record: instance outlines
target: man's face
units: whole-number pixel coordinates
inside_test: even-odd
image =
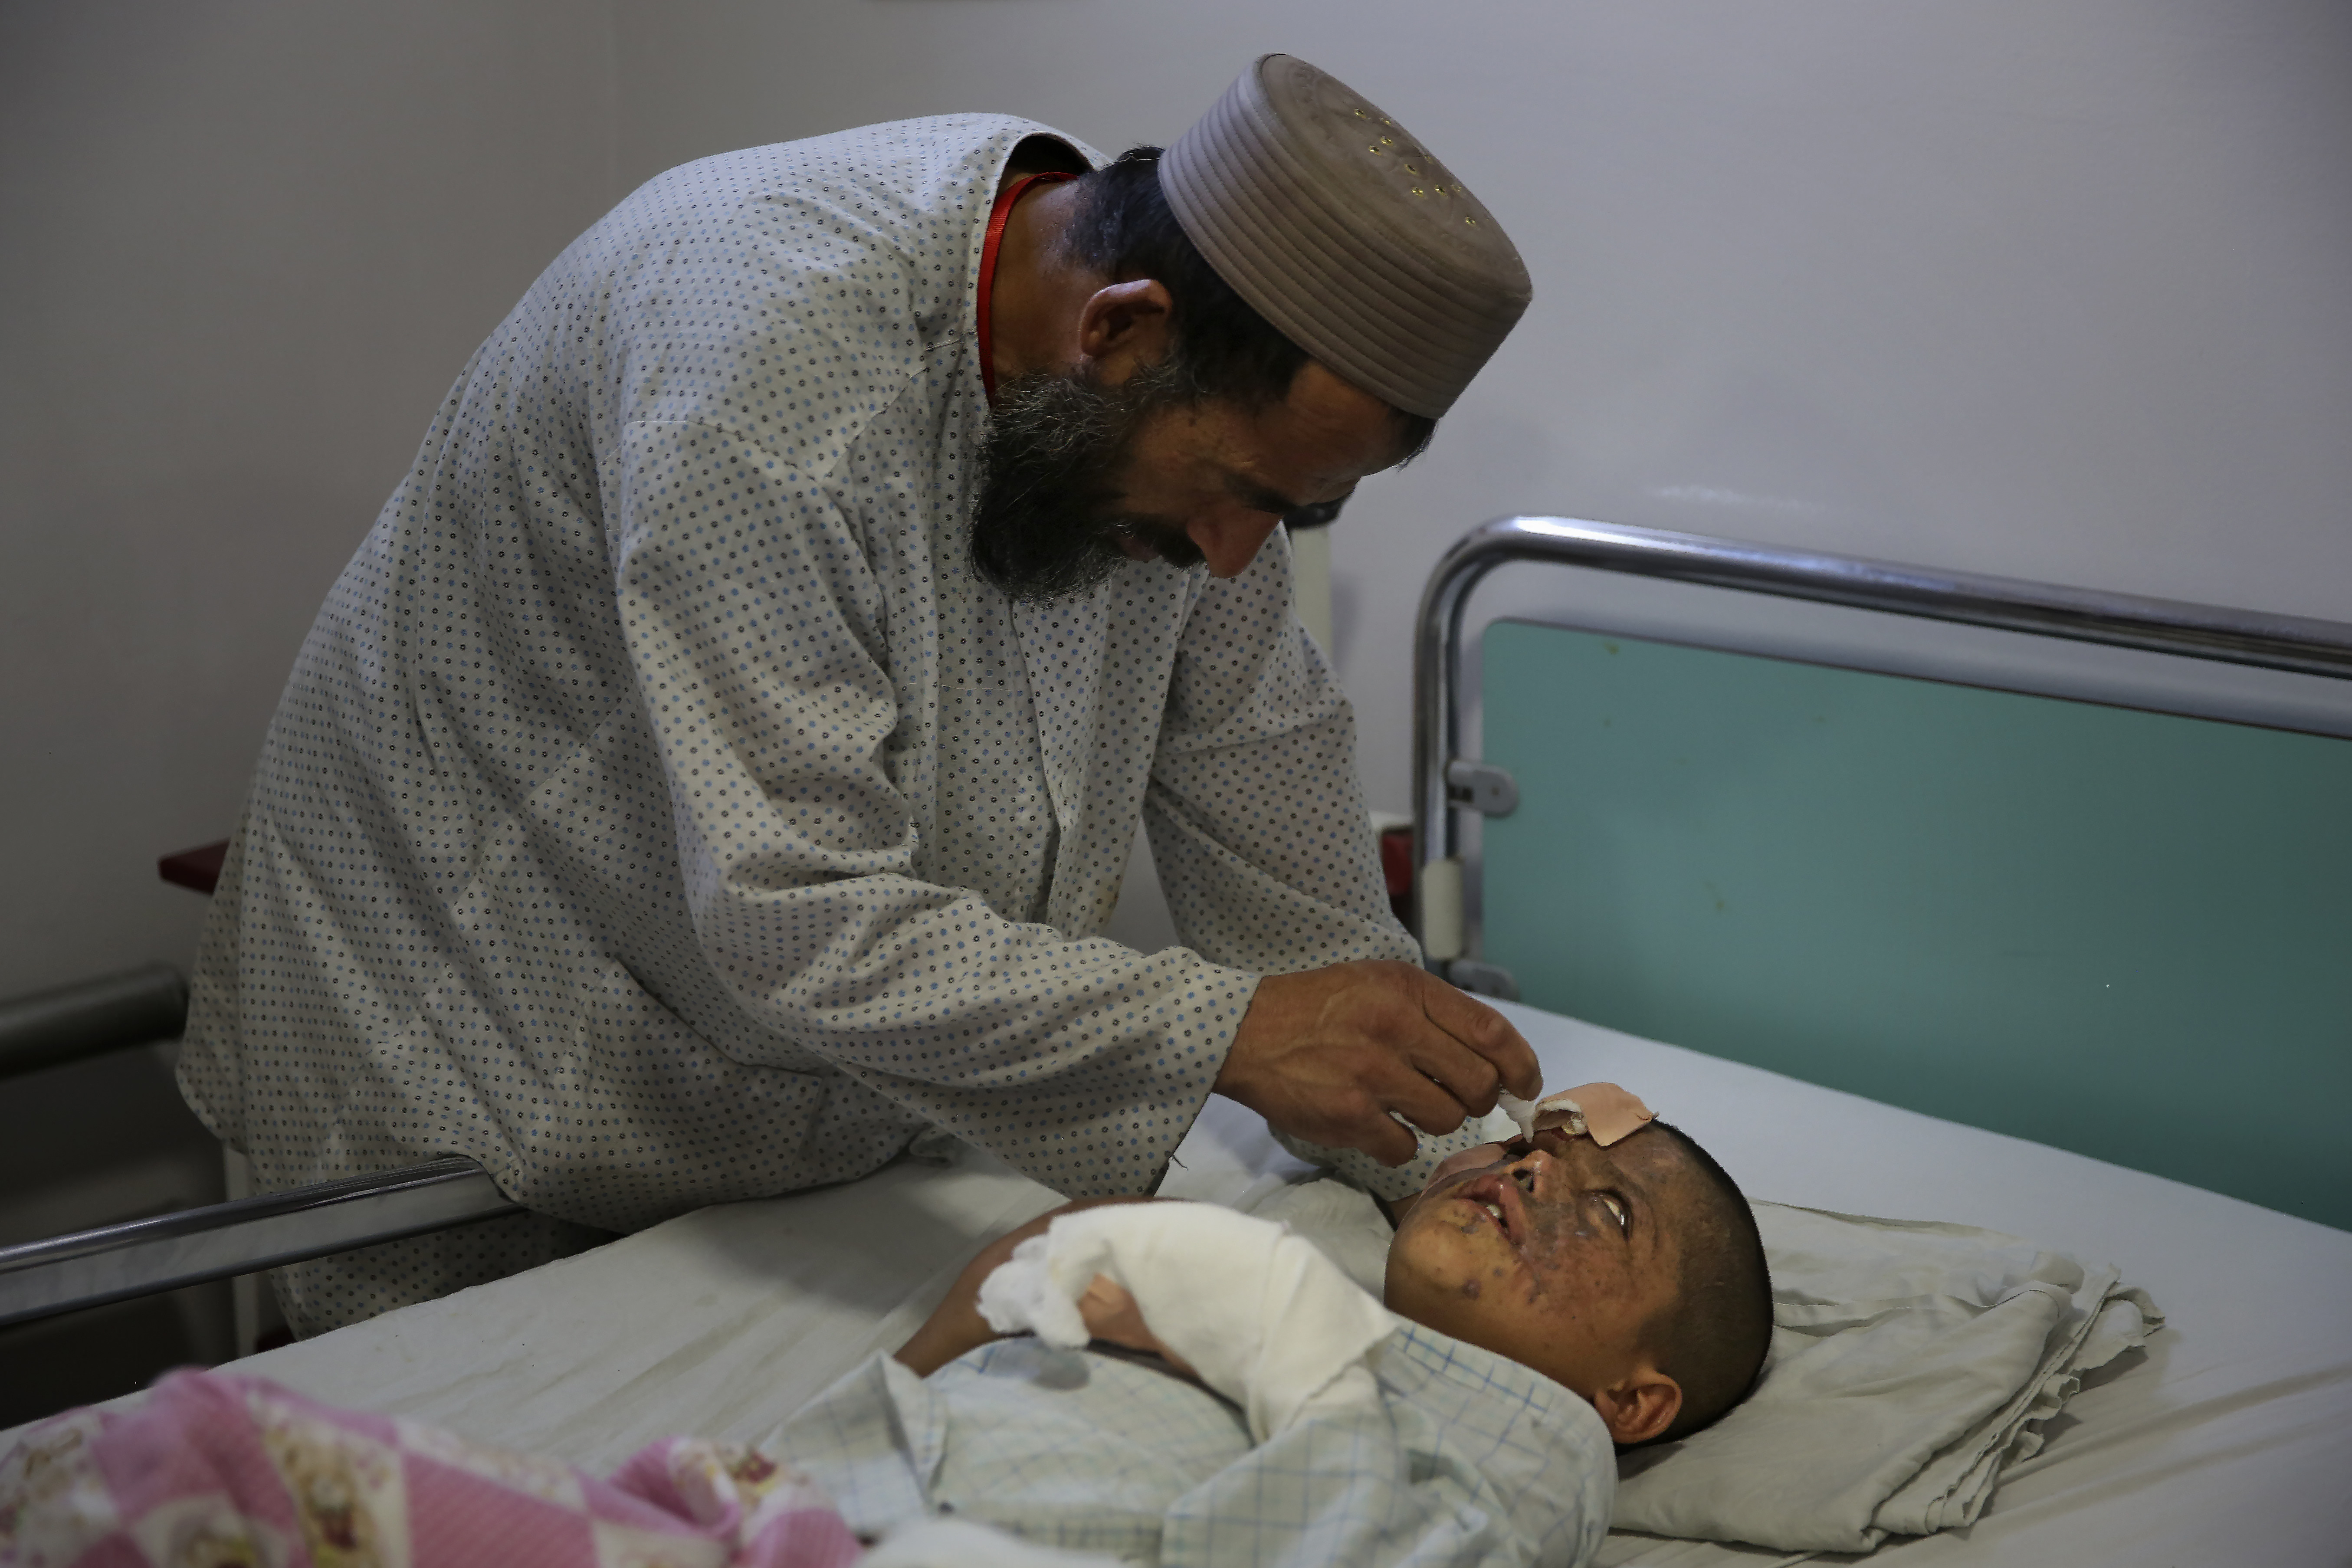
[[[1638,1361],[1643,1327],[1677,1295],[1682,1252],[1678,1231],[1691,1182],[1687,1159],[1670,1138],[1645,1128],[1606,1148],[1556,1130],[1538,1133],[1534,1142],[1486,1146],[1442,1170],[1401,1224],[1388,1258],[1386,1304],[1408,1318],[1532,1366],[1589,1399]]]
[[[1345,499],[1362,477],[1398,460],[1399,435],[1394,416],[1383,404],[1310,361],[1297,374],[1285,401],[1247,411],[1223,400],[1191,400],[1164,367],[1142,366],[1114,385],[1083,374],[1029,376],[1001,388],[987,451],[987,472],[975,516],[975,555],[988,575],[1017,598],[1055,597],[1092,588],[1124,557],[1188,566],[1205,562],[1215,575],[1230,578],[1246,569],[1284,514]]]

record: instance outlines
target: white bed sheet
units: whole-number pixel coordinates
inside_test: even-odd
[[[2078,1394],[2040,1454],[2008,1472],[1986,1514],[1970,1529],[1889,1543],[1874,1555],[1906,1564],[2352,1564],[2352,1236],[2201,1190],[1520,1006],[1506,1007],[1543,1057],[1548,1084],[1619,1080],[1704,1142],[1753,1195],[1836,1211],[1982,1225],[2120,1266],[2167,1312],[2169,1327]],[[580,1256],[237,1363],[320,1399],[412,1415],[488,1441],[606,1468],[646,1441],[675,1432],[754,1440],[847,1368],[908,1335],[980,1245],[1059,1200],[985,1156],[967,1152],[949,1168],[904,1163],[845,1187],[704,1210]],[[1213,1100],[1165,1191],[1223,1202],[1304,1172],[1246,1111]],[[1602,1562],[1693,1567],[1784,1560],[1770,1552],[1615,1534]]]

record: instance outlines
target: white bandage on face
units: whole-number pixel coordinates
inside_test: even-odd
[[[1497,1106],[1519,1127],[1521,1138],[1532,1138],[1538,1130],[1559,1128],[1572,1136],[1590,1136],[1596,1144],[1605,1147],[1613,1144],[1654,1119],[1654,1115],[1639,1098],[1612,1083],[1598,1082],[1580,1086],[1531,1102],[1504,1091],[1497,1096]]]

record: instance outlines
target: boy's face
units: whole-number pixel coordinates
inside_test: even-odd
[[[1421,1323],[1518,1361],[1585,1396],[1609,1417],[1604,1394],[1640,1375],[1648,1363],[1641,1342],[1643,1327],[1676,1297],[1682,1254],[1677,1230],[1692,1177],[1687,1158],[1672,1138],[1645,1128],[1606,1148],[1556,1129],[1538,1133],[1534,1142],[1485,1146],[1449,1161],[1400,1224],[1388,1258],[1385,1297],[1388,1307]]]

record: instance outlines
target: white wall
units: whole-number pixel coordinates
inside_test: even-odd
[[[1388,0],[822,0],[309,6],[100,1],[0,12],[0,189],[6,195],[4,532],[1,830],[14,872],[0,992],[153,956],[185,962],[196,900],[152,884],[153,853],[223,834],[299,636],[468,351],[560,245],[631,184],[691,156],[892,116],[976,108],[1028,113],[1108,148],[1173,137],[1256,51],[1288,48],[1350,80],[1439,150],[1510,226],[1536,276],[1536,307],[1419,465],[1369,486],[1333,535],[1337,656],[1360,710],[1373,805],[1407,803],[1409,613],[1429,564],[1465,526],[1502,511],[1537,509],[2352,620],[2352,10],[2333,0],[1990,0],[1944,7],[1873,0],[1462,0],[1441,9]]]
[[[0,840],[10,895],[0,910],[0,996],[155,958],[187,963],[203,900],[156,879],[155,857],[226,836],[237,812],[262,731],[310,620],[416,447],[430,413],[471,350],[557,250],[613,199],[608,32],[601,12],[567,5],[121,3],[16,4],[0,9],[0,307],[7,312],[0,364]]]

